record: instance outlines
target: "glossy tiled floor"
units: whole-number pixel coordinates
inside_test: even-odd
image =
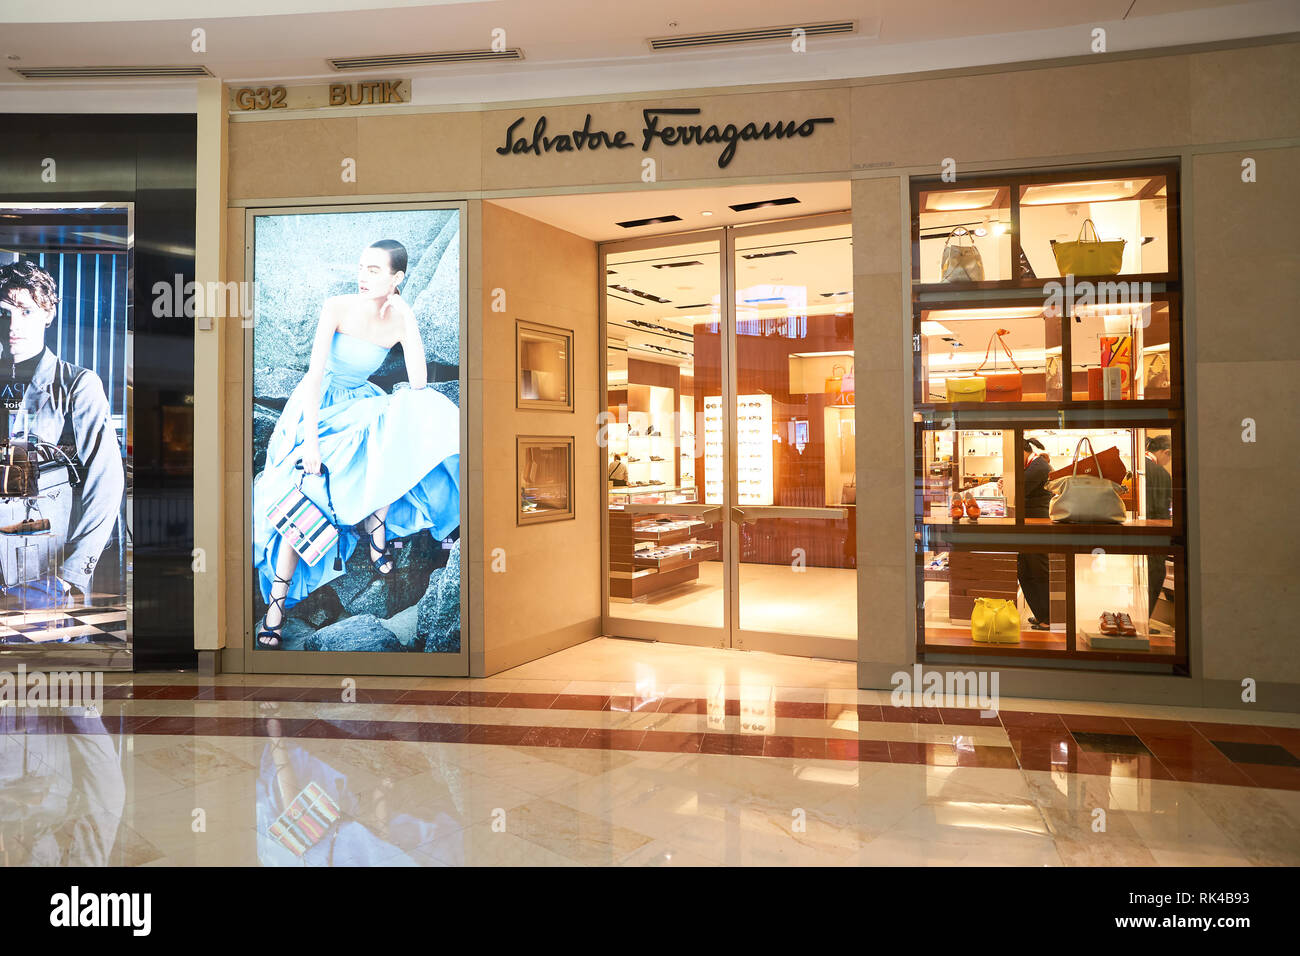
[[[353,702],[337,677],[142,675],[106,687],[102,716],[87,718],[78,710],[0,708],[0,861],[8,865],[406,865],[1026,864],[1039,865],[1296,865],[1300,860],[1300,720],[1295,715],[1004,699],[998,717],[960,708],[892,707],[887,693],[855,690],[853,665],[601,639],[487,680],[361,678]],[[293,804],[311,809],[281,843],[276,817]]]

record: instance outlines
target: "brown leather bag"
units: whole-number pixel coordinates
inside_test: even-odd
[[[38,492],[39,459],[32,446],[24,442],[6,442],[0,445],[0,498],[23,498],[35,496]]]

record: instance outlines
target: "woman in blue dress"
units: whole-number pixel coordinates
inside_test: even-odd
[[[253,553],[267,610],[256,637],[259,648],[279,648],[286,610],[345,571],[328,556],[309,566],[275,530],[267,513],[305,474],[320,475],[324,466],[339,531],[339,553],[345,563],[360,539],[355,526],[366,536],[371,564],[379,575],[389,575],[395,566],[389,539],[427,531],[441,540],[459,525],[459,408],[446,397],[427,386],[424,348],[415,316],[398,292],[407,268],[407,250],[395,240],[382,240],[365,249],[360,258],[357,293],[326,299],[313,343],[308,373],[291,394],[268,443],[265,469],[255,479]],[[391,395],[369,380],[398,342],[403,348],[410,388],[398,385]],[[327,503],[312,494],[319,506]]]

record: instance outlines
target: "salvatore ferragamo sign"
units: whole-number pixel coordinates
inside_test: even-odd
[[[696,146],[719,144],[723,146],[717,158],[718,168],[726,168],[733,158],[740,142],[805,138],[813,135],[818,124],[831,124],[835,119],[827,117],[783,121],[751,122],[740,125],[729,123],[724,126],[684,123],[673,119],[701,114],[700,108],[649,108],[643,110],[643,126],[640,132],[640,146],[643,153],[656,143],[665,146]],[[520,155],[622,149],[636,147],[626,130],[610,131],[592,127],[592,116],[588,113],[581,128],[548,134],[548,118],[544,115],[538,116],[531,131],[521,131],[527,118],[521,116],[506,129],[504,145],[495,148],[498,155]]]

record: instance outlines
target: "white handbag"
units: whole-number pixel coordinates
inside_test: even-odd
[[[941,263],[941,271],[942,281],[946,283],[974,281],[984,281],[984,271],[981,256],[970,232],[962,227],[956,227],[950,234],[943,249]],[[970,245],[961,245],[962,238],[969,240]]]
[[[1053,522],[1066,523],[1106,523],[1123,524],[1126,518],[1126,511],[1119,486],[1106,478],[1085,474],[1077,474],[1081,449],[1087,443],[1089,455],[1095,455],[1089,439],[1084,437],[1077,443],[1072,473],[1051,483],[1050,487],[1054,494],[1050,503],[1049,516]]]

